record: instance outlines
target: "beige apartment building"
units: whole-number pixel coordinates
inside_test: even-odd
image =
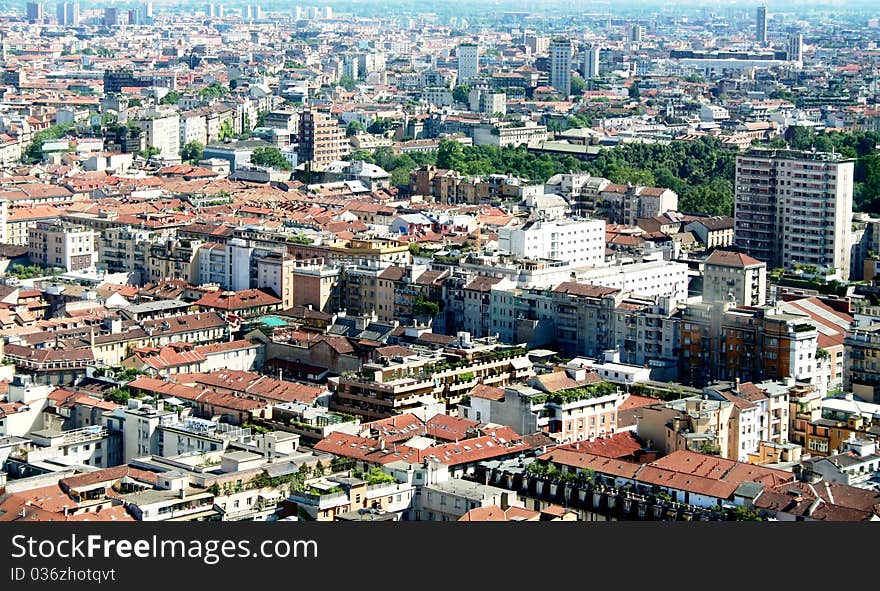
[[[754,148],[736,157],[735,198],[735,241],[746,253],[774,268],[794,269],[798,266],[814,267],[818,271],[830,271],[837,279],[848,280],[850,269],[850,239],[852,218],[854,159],[831,153]]]
[[[57,267],[69,272],[92,268],[97,262],[97,253],[95,249],[96,232],[82,227],[55,221],[53,222],[39,222],[28,230],[28,256],[33,263],[46,267]]]

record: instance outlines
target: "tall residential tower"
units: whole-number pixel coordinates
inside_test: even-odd
[[[815,267],[817,271],[828,270],[842,280],[848,279],[850,262],[850,238],[852,220],[854,160],[835,153],[764,149],[752,149],[736,157],[735,196],[735,242],[744,252],[774,268],[794,269],[796,265]]]
[[[550,48],[551,67],[550,78],[550,84],[563,96],[568,97],[571,92],[571,71],[572,45],[570,40],[566,38],[555,38],[551,41]]]

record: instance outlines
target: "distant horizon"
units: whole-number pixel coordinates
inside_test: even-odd
[[[476,5],[460,0],[434,0],[430,2],[411,0],[390,0],[382,3],[371,0],[327,0],[294,2],[234,0],[213,2],[215,4],[233,7],[256,5],[273,12],[288,12],[296,7],[328,6],[346,13],[381,11],[400,11],[415,15],[430,13],[434,8],[464,10],[469,13],[488,14],[499,12],[522,12],[537,16],[549,9],[553,11],[545,16],[573,13],[586,14],[607,11],[596,8],[610,8],[611,15],[636,13],[641,14],[677,14],[710,11],[715,12],[751,10],[763,5],[767,6],[768,14],[772,17],[774,12],[799,15],[816,15],[835,16],[827,14],[829,6],[855,11],[867,10],[876,11],[876,0],[831,0],[818,6],[814,3],[801,0],[776,0],[772,2],[762,2],[754,0],[711,1],[703,0],[684,0],[671,5],[665,2],[646,2],[642,0],[603,0],[596,2],[571,2],[563,0],[496,0],[487,4]],[[158,7],[184,9],[188,7],[199,8],[209,4],[209,0],[153,0],[152,4]],[[116,6],[138,6],[147,2],[134,0],[121,1],[79,0],[81,7],[92,9]],[[23,9],[29,2],[24,0],[13,2],[0,2],[0,10]],[[52,0],[40,2],[46,7],[54,7],[64,0]]]

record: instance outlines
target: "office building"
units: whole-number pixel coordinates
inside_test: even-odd
[[[57,4],[57,20],[59,25],[72,26],[79,26],[80,22],[80,11],[79,2],[65,2]]]
[[[767,44],[767,6],[759,6],[756,11],[756,39],[759,44],[763,45]]]
[[[792,33],[788,39],[788,60],[798,65],[802,65],[803,61],[803,35],[800,33]]]
[[[645,30],[643,25],[634,24],[630,30],[630,41],[634,43],[640,43],[643,39]]]
[[[110,27],[118,25],[120,21],[119,9],[115,7],[104,7],[104,13],[103,22],[104,26]]]
[[[596,45],[591,45],[584,50],[583,59],[583,77],[586,79],[592,79],[599,76],[599,66],[600,48]]]
[[[26,19],[30,22],[42,22],[45,17],[43,4],[40,2],[28,2],[26,5]]]
[[[464,43],[459,45],[457,53],[458,57],[458,75],[457,84],[465,84],[478,75],[479,69],[479,46],[476,44],[468,44]]]
[[[805,266],[813,272],[842,279],[848,278],[850,265],[850,239],[852,217],[854,160],[838,154],[789,150],[775,150],[754,148],[736,158],[735,195],[735,243],[747,254],[775,268],[793,270],[798,266]]]
[[[566,97],[570,95],[571,87],[571,68],[572,46],[571,41],[566,38],[555,38],[551,41],[550,48],[551,67],[550,78],[550,85],[554,88],[562,95]]]

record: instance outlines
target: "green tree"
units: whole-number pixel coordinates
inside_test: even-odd
[[[654,186],[656,182],[654,175],[650,170],[643,170],[637,169],[631,166],[624,165],[614,162],[605,171],[605,176],[614,183],[638,185],[643,186]]]
[[[364,126],[358,121],[353,121],[348,124],[346,129],[346,133],[347,137],[351,137],[356,135],[365,131]]]
[[[65,135],[69,131],[73,129],[73,124],[64,124],[62,125],[55,125],[34,134],[31,143],[24,152],[25,159],[32,163],[41,161],[43,156],[42,152],[43,144],[47,141],[57,140]]]
[[[570,94],[577,96],[583,95],[585,91],[587,86],[586,81],[582,78],[578,76],[573,76],[571,79]]]
[[[162,104],[172,105],[177,104],[182,97],[182,93],[172,90],[167,93],[159,102]]]
[[[367,131],[373,134],[379,135],[383,134],[387,131],[392,128],[393,124],[392,120],[384,118],[377,118],[368,126]]]
[[[187,162],[195,163],[203,159],[205,145],[195,140],[184,145],[181,151],[181,159]]]
[[[788,129],[787,134],[789,138],[788,143],[791,148],[797,150],[809,150],[813,147],[816,135],[814,130],[811,128],[800,126],[794,126]]]
[[[440,309],[439,303],[426,299],[423,294],[419,294],[416,299],[413,305],[413,314],[417,316],[425,316],[434,317],[439,313]]]
[[[409,186],[410,180],[410,173],[413,168],[405,167],[399,167],[391,170],[391,177],[390,181],[393,186],[398,187],[404,187]]]
[[[198,96],[203,99],[219,98],[226,95],[228,92],[228,88],[217,82],[213,82],[198,92]]]
[[[234,135],[234,128],[231,120],[228,119],[222,122],[219,129],[219,137],[221,141]]]
[[[161,150],[154,146],[149,146],[147,149],[139,151],[138,154],[141,157],[148,160],[154,156],[160,154]]]
[[[469,85],[457,85],[453,90],[452,96],[454,101],[461,103],[467,103],[469,94],[471,89]]]
[[[340,77],[338,85],[343,87],[347,91],[353,91],[356,85],[356,81],[350,75],[345,74]]]
[[[463,154],[462,144],[454,140],[443,139],[438,146],[437,163],[437,167],[443,169],[450,169],[457,170],[462,160]]]
[[[259,166],[266,166],[288,171],[292,169],[291,163],[286,160],[277,147],[270,146],[254,148],[250,160],[252,164]]]
[[[116,403],[121,404],[126,404],[131,397],[130,391],[126,387],[114,388],[116,389],[111,390],[104,395],[105,400]]]

